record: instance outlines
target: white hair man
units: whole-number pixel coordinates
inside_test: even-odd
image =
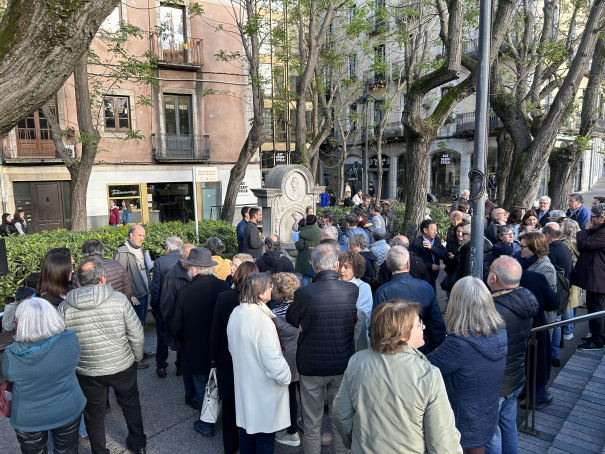
[[[292,326],[301,328],[297,351],[297,366],[300,377],[300,388],[303,405],[304,434],[303,447],[305,452],[319,452],[321,448],[321,423],[324,412],[324,387],[327,387],[328,406],[331,411],[333,401],[339,388],[350,357],[355,353],[354,329],[357,318],[356,302],[358,297],[359,289],[354,283],[339,280],[338,274],[340,249],[331,244],[321,244],[312,251],[312,266],[317,274],[311,284],[298,288],[294,294],[294,299],[286,313],[286,319]],[[336,428],[332,422],[333,446],[333,453],[343,454],[347,451]]]
[[[87,399],[84,416],[92,452],[104,453],[108,451],[106,447],[105,426],[106,401],[109,386],[113,389],[118,402],[123,411],[129,434],[126,441],[127,448],[139,453],[145,453],[146,439],[143,428],[143,423],[137,384],[137,362],[143,360],[143,350],[144,338],[143,328],[131,303],[123,294],[114,291],[112,287],[106,284],[106,278],[102,260],[97,257],[88,257],[78,268],[78,281],[82,287],[68,293],[65,300],[58,308],[65,321],[65,328],[76,333],[82,350],[76,373],[81,389]]]
[[[496,244],[501,241],[498,235],[498,228],[501,226],[506,225],[508,217],[508,213],[502,208],[495,208],[492,213],[493,220],[488,226],[485,232],[485,236],[492,244]]]
[[[460,202],[464,201],[468,202],[470,195],[470,191],[464,189],[461,193],[459,198],[453,203],[452,204],[451,208],[450,213],[458,210],[458,206]]]
[[[490,452],[503,452],[502,446],[508,446],[507,452],[517,452],[517,433],[516,426],[517,398],[526,382],[525,371],[525,354],[534,316],[538,313],[539,306],[535,296],[528,290],[519,286],[523,270],[517,260],[510,257],[504,256],[494,260],[490,268],[487,280],[493,295],[493,299],[496,309],[505,321],[507,333],[508,343],[505,372],[500,391],[499,423],[494,437],[488,444]]]
[[[178,263],[180,251],[183,246],[183,241],[177,237],[168,237],[165,242],[166,254],[154,260],[153,275],[150,292],[150,306],[154,310],[153,315],[155,319],[157,340],[156,355],[156,373],[159,378],[166,378],[166,373],[168,353],[168,345],[164,342],[165,320],[161,310],[160,302],[164,280],[168,272]]]
[[[430,277],[428,274],[425,264],[421,259],[414,255],[410,254],[409,258],[410,266],[409,274],[414,278],[423,280],[428,283],[430,283]],[[385,259],[385,260],[381,265],[379,271],[379,278],[378,285],[381,286],[392,279],[392,273]],[[391,247],[396,246],[401,246],[409,250],[409,242],[408,238],[402,235],[399,235],[393,238],[392,245]]]
[[[547,196],[544,196],[539,199],[539,207],[537,211],[538,215],[538,220],[541,225],[545,223],[542,219],[548,220],[550,216],[551,198]]]
[[[419,350],[426,354],[435,349],[445,340],[445,326],[442,314],[437,301],[436,295],[432,287],[428,282],[411,277],[409,273],[410,267],[410,255],[407,249],[401,246],[394,246],[387,252],[386,263],[392,273],[391,281],[381,286],[374,295],[373,311],[379,305],[392,299],[401,299],[416,302],[421,305],[420,317],[426,327],[424,334],[425,343]]]

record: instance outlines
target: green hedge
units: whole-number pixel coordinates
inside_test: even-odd
[[[434,205],[426,205],[430,210],[431,219],[436,221],[438,228],[438,234],[441,238],[445,238],[450,224],[449,221],[449,216],[446,210],[442,207]],[[352,209],[352,207],[339,207],[317,208],[317,212],[320,213],[325,209],[327,209],[338,216],[340,228],[344,231],[346,227],[345,221],[345,217]],[[397,203],[391,206],[394,211],[396,216],[397,222],[396,232],[399,234],[403,231],[403,224],[405,212],[405,204]]]
[[[0,278],[0,309],[7,302],[12,301],[17,288],[23,285],[25,279],[30,273],[40,271],[42,261],[46,253],[52,248],[63,247],[69,248],[76,263],[81,260],[81,246],[86,240],[94,238],[99,240],[105,247],[105,256],[111,259],[115,250],[126,240],[129,227],[122,226],[117,228],[111,227],[104,227],[91,231],[73,232],[65,230],[60,230],[23,236],[15,236],[6,238],[6,245],[9,267],[9,275]],[[235,252],[237,245],[236,230],[232,225],[222,221],[205,220],[199,222],[199,242],[195,237],[195,222],[184,224],[180,222],[159,223],[145,224],[146,236],[144,246],[149,252],[152,260],[165,254],[165,239],[171,236],[178,236],[186,243],[201,245],[210,237],[219,237],[225,245],[227,252]]]

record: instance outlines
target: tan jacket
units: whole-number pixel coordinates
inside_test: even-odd
[[[570,291],[570,296],[568,306],[568,310],[582,305],[582,288],[572,285]],[[580,253],[576,242],[569,239],[563,239],[562,242],[570,251],[572,256],[572,264],[574,268]]]
[[[345,445],[354,454],[414,453],[461,454],[460,434],[456,428],[454,416],[440,371],[426,360],[425,356],[413,347],[405,346],[403,351],[393,355],[380,354],[371,349],[356,353],[350,360],[341,385],[333,405],[332,417]]]

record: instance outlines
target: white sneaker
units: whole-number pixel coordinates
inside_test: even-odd
[[[321,442],[322,446],[329,446],[332,442],[332,434],[329,432],[325,433],[324,433],[321,438]]]
[[[567,341],[573,339],[573,334],[565,334],[563,337],[565,341]]]
[[[286,429],[276,433],[275,439],[278,443],[286,445],[295,446],[300,446],[300,438],[298,434],[288,434]]]

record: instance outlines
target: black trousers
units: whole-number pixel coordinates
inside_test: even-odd
[[[288,387],[289,391],[290,416],[291,420],[291,425],[287,429],[287,433],[292,434],[296,434],[298,431],[297,417],[298,413],[298,408],[296,394],[297,389],[299,385],[298,381],[294,382],[291,382]]]
[[[79,442],[79,429],[81,414],[76,419],[65,425],[51,430],[53,436],[54,446],[54,454],[77,454]],[[37,432],[24,432],[15,430],[22,454],[47,454],[48,430]]]
[[[167,359],[169,354],[169,350],[168,345],[164,344],[164,339],[165,321],[162,313],[159,304],[152,313],[154,317],[156,324],[157,345],[156,348],[156,368],[160,369],[164,368],[164,369],[168,367]]]
[[[590,291],[586,291],[586,305],[588,313],[589,314],[604,310],[605,306],[605,293],[598,293]],[[591,335],[591,341],[602,346],[604,340],[605,322],[603,318],[592,320],[589,321],[589,328]]]
[[[223,442],[225,454],[235,454],[239,448],[239,429],[236,423],[236,416],[235,401],[223,401],[222,415],[223,427]]]
[[[128,369],[111,375],[91,377],[77,374],[78,381],[87,401],[84,411],[84,419],[91,446],[92,454],[111,454],[106,446],[105,427],[105,409],[109,387],[113,388],[118,403],[122,409],[129,433],[128,438],[135,450],[146,447],[146,437],[144,433],[142,416],[137,383],[137,365],[135,361]]]

